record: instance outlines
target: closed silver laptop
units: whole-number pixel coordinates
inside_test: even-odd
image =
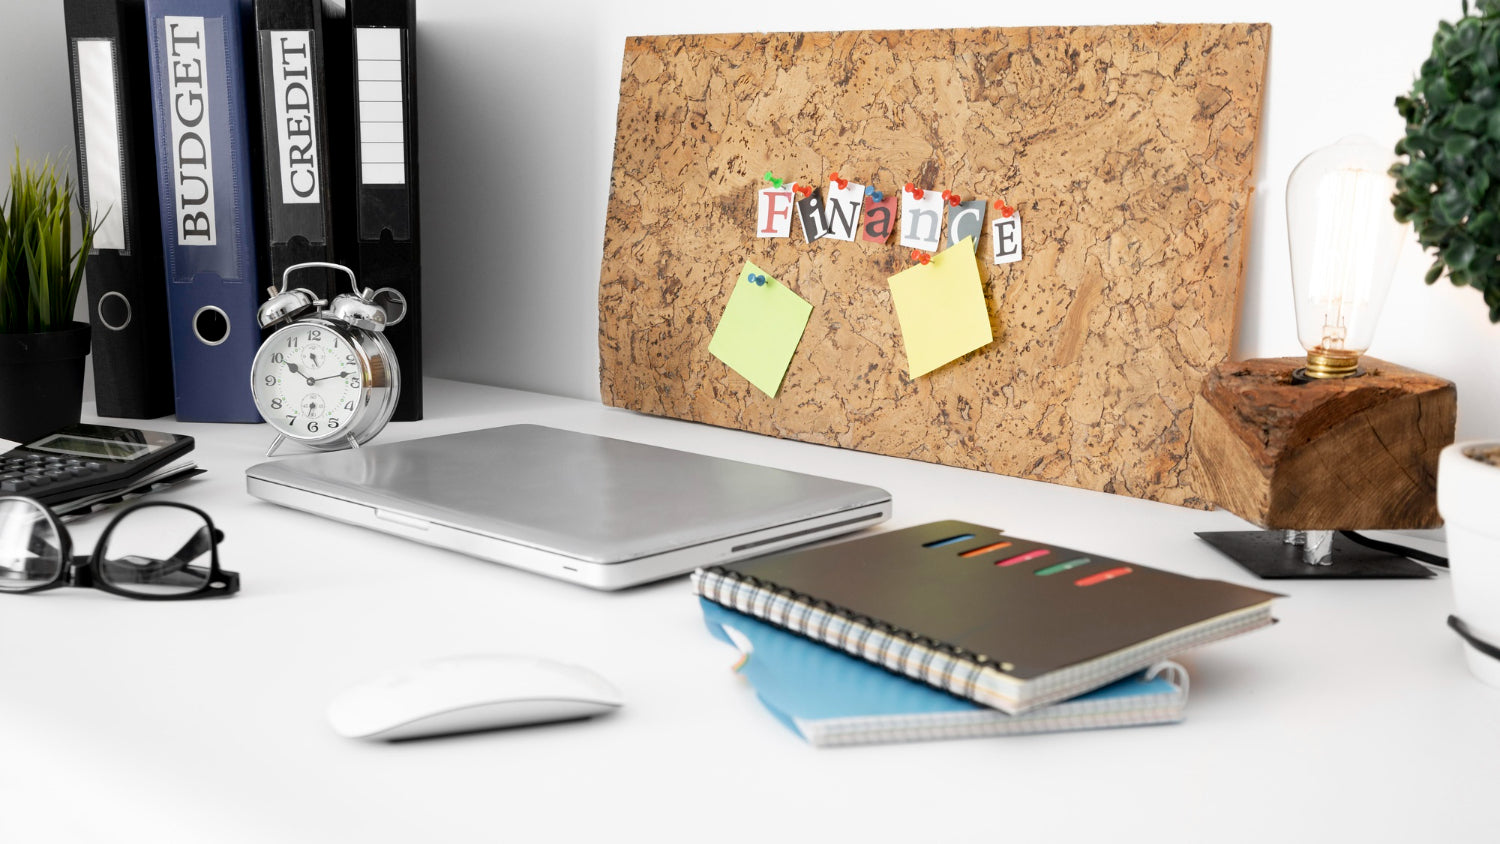
[[[890,517],[890,494],[879,488],[714,457],[535,425],[515,425],[342,451],[277,459],[247,469],[248,492],[264,500],[600,589],[617,589],[685,573],[695,568],[755,556],[857,530]]]

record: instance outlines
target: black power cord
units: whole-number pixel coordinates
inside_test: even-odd
[[[1340,534],[1351,541],[1370,549],[1401,556],[1430,565],[1443,568],[1448,568],[1448,562],[1447,558],[1412,548],[1369,538],[1352,531],[1340,530]]]

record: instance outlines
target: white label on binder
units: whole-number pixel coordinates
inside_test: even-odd
[[[74,42],[77,57],[80,103],[83,125],[85,188],[88,212],[98,226],[94,234],[93,249],[127,249],[124,221],[120,126],[116,99],[114,42],[107,39],[79,39]]]
[[[273,80],[281,182],[281,201],[285,203],[308,204],[320,202],[321,184],[318,159],[315,88],[312,72],[312,53],[311,32],[307,30],[270,31],[273,59]]]
[[[225,72],[223,68],[208,68],[203,17],[163,16],[168,57],[167,82],[174,173],[173,186],[177,243],[184,246],[216,245],[216,230],[210,107],[207,80]]]
[[[402,29],[361,27],[356,29],[357,80],[361,158],[361,184],[406,184],[404,139],[405,133],[403,100]]]

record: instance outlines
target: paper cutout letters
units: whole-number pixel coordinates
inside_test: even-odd
[[[863,220],[861,230],[861,237],[865,241],[883,244],[888,242],[896,221],[897,197],[890,195],[877,202],[873,197],[865,197],[863,208]]]
[[[942,244],[943,214],[946,203],[939,192],[925,190],[920,200],[913,192],[902,190],[901,195],[900,236],[900,246],[936,253]]]
[[[820,189],[800,188],[793,182],[757,190],[756,235],[761,238],[790,237],[793,216],[799,221],[805,240],[810,244],[826,236],[837,240],[887,243],[893,230],[898,232],[900,246],[932,253],[967,240],[975,250],[985,228],[987,212],[993,263],[998,265],[1016,262],[1022,258],[1022,228],[1019,212],[1001,200],[994,202],[995,211],[989,211],[984,200],[962,201],[950,208],[942,195],[929,190],[899,192],[899,217],[897,195],[884,196],[878,202],[863,185],[845,181],[841,188],[837,179],[828,182],[826,202]]]
[[[1018,211],[1014,211],[1008,218],[997,214],[990,223],[993,260],[996,265],[1011,263],[1020,260],[1022,256],[1022,238],[1021,219]]]
[[[984,217],[987,204],[984,200],[962,201],[957,207],[951,208],[948,214],[947,235],[946,246],[950,247],[970,237],[976,252],[978,241],[983,230]]]
[[[824,210],[824,205],[820,192],[814,188],[805,198],[798,201],[796,205],[799,217],[806,242],[810,244],[828,234],[829,229]]]
[[[790,234],[792,214],[795,208],[795,196],[791,185],[784,187],[771,187],[758,191],[757,215],[757,236],[762,238],[777,237],[788,237]]]
[[[864,186],[846,181],[846,187],[840,188],[837,182],[830,182],[828,186],[828,200],[824,207],[827,236],[844,241],[854,241],[863,216]]]

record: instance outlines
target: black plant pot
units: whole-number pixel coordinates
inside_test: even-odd
[[[0,439],[29,442],[80,420],[85,360],[90,348],[90,327],[87,323],[73,322],[66,328],[48,332],[17,334],[0,333]]]

